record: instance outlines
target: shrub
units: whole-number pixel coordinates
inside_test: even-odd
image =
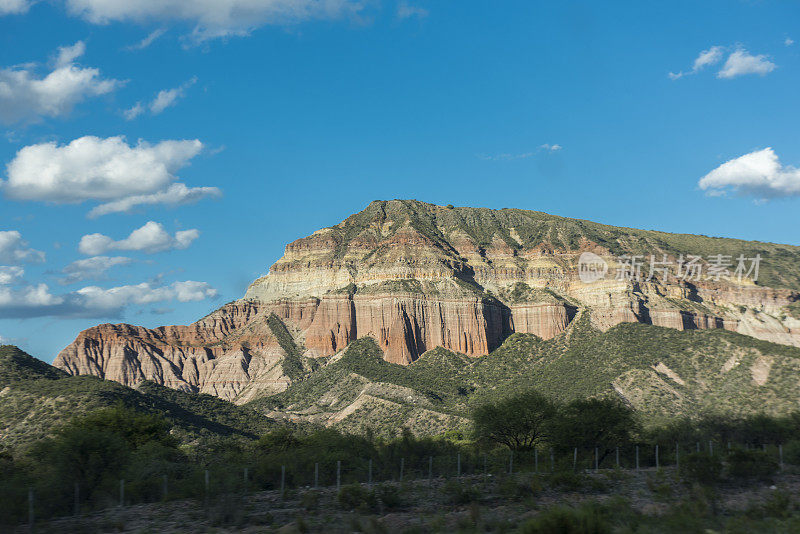
[[[480,497],[480,493],[476,487],[455,480],[451,480],[446,483],[443,489],[445,495],[449,503],[459,505],[468,504],[472,502],[478,501]]]
[[[791,440],[783,447],[784,462],[795,465],[800,465],[800,440]]]
[[[404,504],[404,502],[400,488],[390,485],[379,485],[376,490],[377,497],[384,507],[389,510],[401,508]]]
[[[303,493],[300,498],[300,506],[307,510],[316,510],[319,506],[320,496],[320,492],[316,490],[311,490]]]
[[[734,450],[727,455],[728,473],[731,478],[743,480],[768,480],[778,471],[778,465],[776,460],[763,451],[751,450]]]
[[[576,491],[582,489],[586,481],[586,476],[572,471],[558,471],[547,476],[547,481],[552,488],[567,491]]]
[[[612,527],[599,504],[590,504],[575,508],[564,506],[556,506],[540,512],[537,516],[523,525],[520,531],[523,534],[606,534],[612,532]]]
[[[348,510],[358,510],[359,512],[368,513],[375,510],[377,503],[375,494],[358,484],[343,486],[338,493],[338,502],[341,508]]]
[[[516,477],[506,477],[501,480],[499,484],[499,490],[500,494],[509,499],[523,499],[534,496],[542,490],[541,484],[537,478],[531,477],[520,479]]]
[[[680,467],[679,472],[682,479],[687,483],[712,484],[717,483],[721,478],[723,465],[719,457],[702,452],[689,454],[680,459]]]

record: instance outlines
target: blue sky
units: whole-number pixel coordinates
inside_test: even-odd
[[[128,322],[150,326],[191,322],[220,305],[241,296],[250,280],[266,272],[290,241],[337,222],[376,199],[413,198],[441,204],[524,208],[618,225],[797,244],[800,185],[800,108],[797,95],[800,82],[800,4],[788,1],[620,2],[475,2],[308,0],[141,0],[0,0],[0,337],[49,362],[80,330],[101,322]]]

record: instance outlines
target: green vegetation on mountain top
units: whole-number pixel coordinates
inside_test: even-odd
[[[567,218],[530,210],[459,207],[449,208],[412,200],[373,201],[363,210],[330,229],[337,244],[336,257],[343,256],[352,241],[368,236],[376,242],[382,238],[381,232],[387,222],[391,223],[389,231],[397,231],[405,225],[409,225],[437,245],[443,254],[458,260],[458,254],[450,241],[455,234],[466,235],[480,248],[489,248],[497,239],[514,249],[530,249],[544,246],[563,251],[576,251],[592,243],[605,248],[613,255],[641,255],[645,256],[667,254],[674,257],[696,255],[706,258],[719,254],[730,256],[735,260],[740,254],[750,259],[758,255],[762,257],[758,284],[771,287],[797,289],[800,284],[800,247],[754,241],[618,227],[577,219]]]

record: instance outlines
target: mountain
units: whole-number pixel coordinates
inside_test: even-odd
[[[142,382],[134,389],[92,376],[72,376],[31,356],[14,346],[2,345],[0,349],[0,442],[5,447],[17,447],[32,443],[48,435],[71,418],[99,409],[121,405],[145,413],[157,413],[167,418],[173,426],[173,432],[183,440],[189,441],[202,437],[238,435],[253,438],[275,428],[275,422],[250,408],[232,404],[212,396],[177,391],[151,382]]]
[[[53,364],[73,375],[91,374],[133,386],[146,379],[181,391],[208,393],[236,403],[275,407],[274,398],[320,406],[312,396],[326,388],[312,386],[335,375],[339,387],[359,392],[361,402],[420,396],[407,418],[431,418],[421,414],[440,392],[433,386],[386,381],[354,372],[344,375],[350,346],[364,337],[375,340],[369,353],[393,369],[392,380],[423,366],[436,376],[434,359],[457,370],[483,368],[497,361],[496,354],[505,354],[520,337],[537,340],[518,346],[517,360],[537,359],[530,346],[545,343],[553,365],[535,365],[530,369],[552,369],[540,379],[557,383],[573,369],[557,365],[559,350],[573,351],[574,331],[588,331],[598,343],[627,343],[634,332],[644,346],[658,349],[646,340],[661,337],[665,327],[689,345],[698,340],[713,340],[717,359],[742,350],[757,339],[789,347],[800,347],[800,247],[767,243],[623,228],[522,210],[439,206],[411,200],[377,201],[338,224],[291,243],[266,275],[253,282],[242,299],[230,303],[190,325],[152,328],[105,324],[88,329],[58,355]],[[649,366],[624,369],[628,376],[607,377],[627,399],[633,390],[666,374]],[[442,427],[453,426],[464,413],[456,403],[433,410],[446,415]],[[607,271],[606,277],[591,282],[581,275],[587,258]],[[607,364],[582,351],[582,366],[590,374]],[[704,271],[694,280],[676,277],[679,266],[686,271],[692,263]],[[740,256],[759,271],[742,277],[735,276]],[[319,415],[328,424],[341,424],[357,406],[335,416]],[[648,276],[650,258],[668,264]],[[479,390],[488,384],[467,382],[464,391]],[[315,392],[300,402],[296,395],[311,388]],[[640,261],[642,277],[621,276],[635,271]],[[385,411],[396,415],[397,406],[384,404]],[[635,322],[645,330],[624,328]],[[713,277],[715,267],[726,272]]]

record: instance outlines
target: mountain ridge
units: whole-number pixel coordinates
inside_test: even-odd
[[[543,340],[556,339],[582,315],[601,333],[623,323],[639,323],[682,330],[719,329],[790,346],[800,346],[800,321],[792,308],[800,301],[800,247],[648,230],[627,229],[518,209],[461,208],[399,200],[374,202],[339,223],[289,243],[267,275],[252,282],[243,298],[225,305],[193,324],[146,329],[129,325],[100,325],[84,331],[53,362],[71,374],[94,374],[132,386],[146,379],[181,390],[207,393],[241,404],[278,395],[307,379],[360,338],[373,338],[385,361],[408,366],[430,351],[441,349],[473,357],[488,356],[514,334],[533,335]],[[589,283],[580,279],[580,255],[589,251],[606,263],[609,273],[624,266],[618,255],[660,255],[672,261],[702,253],[703,258],[717,254],[765,258],[758,279],[671,280],[670,271],[647,280],[606,278]]]

